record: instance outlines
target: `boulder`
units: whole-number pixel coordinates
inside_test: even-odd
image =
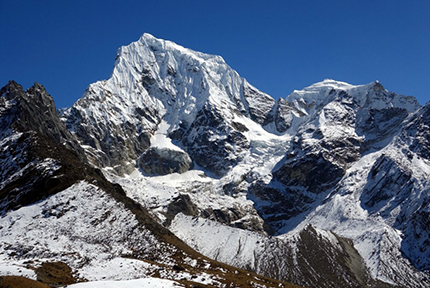
[[[187,171],[192,168],[193,164],[192,160],[186,152],[162,147],[151,147],[139,158],[137,163],[138,167],[142,169],[146,173],[150,175],[165,175],[173,173],[183,173]]]

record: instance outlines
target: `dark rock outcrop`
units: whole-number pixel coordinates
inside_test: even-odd
[[[270,96],[262,92],[255,88],[245,81],[242,87],[244,100],[245,100],[245,104],[248,109],[249,113],[251,119],[260,124],[264,126],[273,121],[271,113],[270,113],[273,108],[275,104],[275,100]]]
[[[226,122],[221,113],[209,105],[202,108],[198,113],[195,120],[185,135],[184,144],[189,149],[189,153],[195,163],[218,176],[223,176],[235,165],[242,159],[241,153],[245,151],[249,148],[249,143],[245,136],[239,131],[235,129]]]
[[[274,119],[276,130],[281,133],[285,132],[290,128],[294,118],[293,110],[294,111],[299,115],[303,116],[305,115],[301,115],[299,111],[295,111],[295,109],[284,99],[280,98],[277,102],[275,106],[274,115]]]
[[[155,147],[151,147],[139,158],[137,162],[139,167],[146,173],[150,175],[164,175],[174,173],[183,173],[187,171],[192,168],[193,164],[191,159],[187,153],[177,150],[172,150],[167,148]]]
[[[97,122],[85,115],[81,107],[85,107],[85,99],[82,99],[79,108],[73,106],[67,110],[67,118],[65,122],[66,126],[72,131],[74,131],[76,136],[83,144],[87,145],[86,153],[90,162],[96,166],[101,167],[113,167],[118,170],[117,173],[121,175],[127,173],[133,168],[126,165],[131,159],[137,159],[150,145],[150,139],[153,133],[153,130],[148,130],[140,125],[126,121],[125,123],[120,124],[108,121],[102,122]],[[142,109],[138,107],[134,110],[135,122],[139,122],[150,121],[155,126],[160,120],[158,111],[149,109]],[[86,92],[91,94],[91,89]],[[60,112],[64,115],[65,111]],[[123,113],[119,111],[116,113]]]
[[[86,180],[90,183],[95,183],[105,189],[116,190],[114,186],[108,182],[100,171],[88,165],[82,149],[75,138],[60,120],[56,112],[54,103],[51,97],[40,84],[36,84],[25,92],[19,84],[12,81],[0,90],[0,133],[2,140],[0,147],[0,213],[34,203],[67,188],[80,180]]]
[[[361,153],[365,153],[371,149],[379,149],[388,143],[399,130],[401,124],[409,114],[407,110],[403,108],[391,107],[381,109],[368,109],[364,108],[357,111],[357,120],[355,128],[358,135],[364,135],[364,140],[361,146]]]
[[[2,118],[6,120],[1,124],[0,129],[5,132],[10,128],[20,131],[33,131],[50,139],[62,145],[69,150],[75,151],[82,160],[86,159],[84,151],[78,143],[75,138],[59,119],[53,99],[46,91],[42,85],[36,83],[25,92],[20,85],[11,80],[7,85],[0,90],[0,105],[2,105]],[[5,106],[7,100],[12,105]]]

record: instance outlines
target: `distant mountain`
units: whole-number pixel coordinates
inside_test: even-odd
[[[216,286],[229,281],[248,288],[252,277],[256,277],[255,285],[289,285],[258,276],[246,276],[245,272],[213,262],[209,258],[275,279],[309,287],[430,287],[430,217],[429,105],[423,107],[413,98],[387,91],[378,81],[363,85],[353,85],[328,79],[292,93],[284,99],[276,100],[251,85],[218,56],[203,54],[145,34],[138,41],[119,49],[111,78],[90,85],[82,97],[72,107],[56,112],[52,99],[39,83],[25,92],[13,81],[0,91],[1,143],[0,165],[1,169],[0,204],[2,211],[0,241],[7,243],[0,254],[10,274],[34,277],[30,269],[16,270],[26,261],[35,261],[34,268],[46,261],[63,261],[75,270],[73,276],[93,280],[127,280],[150,276]],[[40,233],[45,233],[48,240],[40,241]],[[217,269],[224,271],[223,277],[216,276]],[[159,267],[171,267],[162,272]]]

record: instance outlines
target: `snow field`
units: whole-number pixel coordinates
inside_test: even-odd
[[[97,281],[80,283],[66,286],[72,288],[137,288],[135,287],[144,288],[152,288],[185,287],[180,285],[173,281],[155,278],[141,278],[143,279],[138,279],[118,281]]]

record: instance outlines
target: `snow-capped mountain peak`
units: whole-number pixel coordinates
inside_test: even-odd
[[[111,78],[90,85],[82,98],[70,108],[63,111],[63,118],[70,129],[75,132],[92,156],[90,160],[98,165],[114,167],[125,166],[138,158],[150,145],[150,139],[157,129],[161,119],[168,125],[164,132],[176,140],[178,145],[191,152],[199,165],[221,175],[237,162],[239,155],[247,145],[241,131],[234,127],[233,120],[238,117],[247,117],[261,124],[270,122],[272,110],[276,101],[267,94],[261,92],[247,82],[220,57],[190,50],[172,42],[158,39],[146,33],[139,40],[119,49]],[[197,141],[203,142],[215,138],[206,132],[203,136],[198,127],[205,123],[217,131],[220,146],[231,161],[220,165],[221,171],[198,160],[203,152],[191,145]],[[234,139],[238,146],[232,150],[221,140],[227,137]]]
[[[207,256],[268,276],[310,287],[386,287],[399,286],[429,287],[429,182],[430,168],[429,105],[421,107],[415,99],[387,91],[379,81],[358,85],[327,79],[292,93],[284,99],[275,99],[251,85],[218,56],[198,52],[144,33],[139,40],[119,49],[110,79],[90,84],[80,100],[57,116],[52,100],[39,84],[25,92],[15,83],[11,83],[0,92],[0,133],[6,138],[0,141],[0,191],[2,212],[8,217],[0,219],[3,227],[0,240],[15,248],[0,250],[1,261],[11,257],[24,262],[19,254],[9,255],[7,251],[22,248],[40,251],[39,239],[28,239],[34,249],[14,240],[13,235],[23,235],[20,225],[36,227],[40,231],[47,224],[78,217],[77,207],[90,207],[84,226],[100,233],[98,250],[106,253],[104,264],[115,266],[122,254],[102,247],[114,247],[117,240],[132,245],[128,249],[133,252],[145,241],[134,227],[147,228],[147,232],[176,251],[166,266],[181,262],[187,272],[175,265],[167,272],[190,280],[202,277],[191,274],[210,263],[170,234],[169,228],[189,245]],[[141,241],[125,242],[103,236],[114,226],[119,236],[121,226]],[[164,246],[148,244],[140,256],[158,255]],[[69,261],[77,269],[87,269],[98,265],[90,265]],[[123,225],[115,214],[138,221]],[[76,235],[68,233],[63,247],[62,252]],[[150,272],[160,276],[166,273],[154,266]],[[48,187],[52,188],[48,194],[32,192],[40,187],[42,193]],[[87,279],[100,280],[93,273],[89,270]],[[63,228],[50,234],[53,242]],[[134,261],[125,261],[135,270]],[[25,206],[39,200],[31,209]],[[46,245],[47,254],[54,251]],[[198,285],[210,283],[195,280]],[[79,238],[85,247],[86,238]]]
[[[421,106],[414,97],[408,97],[387,91],[378,80],[364,85],[353,85],[343,82],[330,79],[327,79],[311,85],[301,90],[296,90],[286,97],[287,101],[292,104],[295,108],[304,113],[309,114],[313,113],[317,107],[321,107],[321,105],[325,105],[339,97],[349,98],[360,107],[365,107],[375,109],[383,109],[389,107],[405,108],[409,113],[417,110]]]
[[[149,34],[143,34],[139,41],[130,44],[119,49],[111,79],[119,81],[132,92],[139,94],[143,89],[150,93],[152,97],[160,101],[169,119],[164,119],[169,122],[184,121],[191,122],[210,96],[213,103],[228,101],[230,95],[226,95],[224,86],[232,86],[232,96],[237,97],[242,80],[237,73],[230,68],[220,56],[206,54],[188,49],[169,41],[158,39]]]

